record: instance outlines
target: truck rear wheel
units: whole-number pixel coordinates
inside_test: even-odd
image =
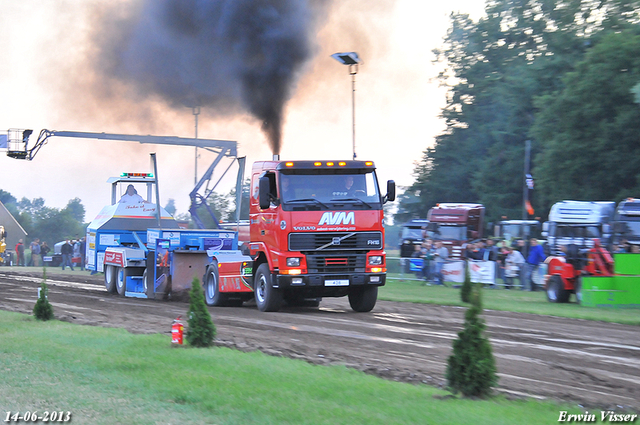
[[[204,281],[205,283],[204,287],[205,297],[206,304],[210,306],[221,306],[225,305],[226,298],[224,294],[220,293],[219,282],[218,264],[215,261],[210,268],[208,266]]]
[[[108,293],[116,293],[116,266],[107,265],[105,268],[105,286]]]
[[[255,280],[254,292],[256,304],[259,310],[263,312],[278,311],[280,308],[282,303],[283,297],[281,290],[277,288],[273,288],[271,278],[271,274],[267,263],[262,263],[256,271]]]
[[[127,274],[126,270],[128,269],[121,267],[116,267],[116,285],[117,293],[122,296],[124,296],[126,291],[126,278]]]
[[[349,293],[348,297],[350,305],[353,310],[357,312],[368,312],[372,310],[376,304],[378,291],[378,286],[362,286],[364,287],[353,288]]]
[[[554,303],[567,303],[571,294],[566,290],[562,278],[558,275],[554,275],[550,277],[547,286],[546,293],[548,301]]]

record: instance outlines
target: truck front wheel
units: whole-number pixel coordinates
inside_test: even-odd
[[[116,273],[117,269],[116,266],[107,265],[105,268],[105,286],[108,293],[116,293]]]
[[[281,290],[273,287],[272,284],[270,271],[267,263],[263,263],[257,269],[255,277],[255,284],[254,291],[256,304],[259,310],[263,312],[278,311],[280,308],[282,303],[283,297]]]
[[[355,288],[350,291],[348,297],[350,305],[353,310],[357,312],[368,312],[372,310],[376,304],[378,291],[378,286],[364,286],[362,287]]]
[[[559,275],[553,275],[549,280],[547,286],[546,292],[548,301],[554,303],[567,303],[571,294],[565,288],[562,279]]]

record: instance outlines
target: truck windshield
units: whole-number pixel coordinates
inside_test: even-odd
[[[438,226],[438,229],[434,231],[428,231],[429,238],[436,239],[462,241],[467,240],[467,226]]]
[[[640,236],[640,221],[624,221],[625,225],[626,228],[624,233],[623,234],[624,237],[628,238],[632,238],[636,241]]]
[[[415,240],[422,239],[422,229],[420,228],[416,228],[404,227],[402,231],[402,239],[408,239]]]
[[[504,239],[509,240],[517,238],[521,238],[526,235],[524,235],[525,226],[518,224],[503,224],[502,227],[502,235],[501,235]],[[528,232],[528,227],[527,230]]]
[[[598,226],[557,226],[556,231],[556,237],[581,238],[600,238],[601,234],[600,230]]]
[[[279,191],[279,197],[284,210],[325,209],[347,209],[351,210],[358,209],[380,209],[382,204],[375,173],[371,170],[365,173],[341,174],[331,173],[333,174],[318,173],[318,170],[291,170],[291,172],[280,174]]]

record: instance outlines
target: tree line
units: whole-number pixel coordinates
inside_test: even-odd
[[[474,21],[464,14],[454,13],[442,48],[435,50],[436,61],[445,65],[437,80],[448,88],[446,103],[440,115],[446,121],[446,130],[435,138],[435,146],[426,148],[414,169],[414,181],[399,198],[395,221],[403,222],[415,217],[425,217],[429,208],[440,202],[477,202],[485,204],[488,220],[497,220],[501,217],[523,218],[525,141],[531,140],[531,173],[535,182],[532,201],[536,216],[546,217],[552,204],[563,199],[618,201],[627,197],[640,197],[640,106],[636,95],[640,90],[640,0],[487,0],[485,8],[486,16]]]
[[[85,209],[80,199],[76,198],[69,200],[66,206],[61,209],[46,206],[44,198],[35,198],[31,200],[24,197],[19,201],[10,193],[0,189],[0,200],[23,228],[27,232],[29,241],[38,237],[42,241],[47,241],[51,248],[56,243],[67,238],[73,239],[84,236],[86,227],[85,221]]]

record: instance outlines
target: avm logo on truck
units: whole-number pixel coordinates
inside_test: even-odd
[[[329,212],[325,212],[322,216],[318,224],[319,226],[327,224],[328,225],[335,225],[339,224],[346,225],[351,224],[355,225],[355,212],[334,212],[336,213]]]

